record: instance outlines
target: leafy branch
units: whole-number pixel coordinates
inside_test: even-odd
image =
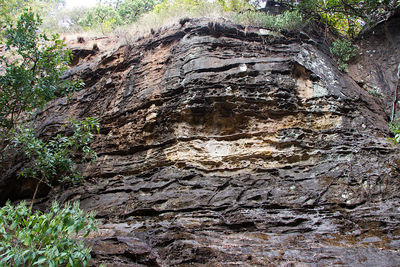
[[[99,123],[97,119],[89,117],[81,121],[69,120],[72,125],[73,135],[68,137],[60,134],[46,142],[36,137],[33,129],[20,126],[15,130],[13,141],[14,146],[22,152],[29,160],[28,165],[19,174],[20,177],[31,178],[38,180],[32,199],[31,208],[35,198],[40,184],[44,183],[50,186],[54,182],[56,177],[58,182],[66,183],[67,182],[77,183],[81,181],[82,177],[77,170],[76,161],[77,154],[82,153],[82,161],[94,161],[98,155],[91,149],[89,145],[93,138],[93,132],[99,132]]]
[[[57,266],[61,265],[66,266],[86,266],[90,259],[90,249],[85,247],[83,242],[71,237],[86,237],[91,231],[98,230],[94,218],[94,213],[85,214],[79,207],[79,203],[75,202],[72,206],[68,203],[62,209],[55,201],[47,213],[43,213],[39,211],[32,213],[25,203],[21,202],[18,206],[13,206],[9,203],[0,209],[0,266]]]

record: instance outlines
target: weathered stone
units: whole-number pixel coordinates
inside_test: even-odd
[[[398,82],[397,69],[400,63],[400,36],[399,32],[400,24],[400,9],[398,8],[394,15],[387,20],[380,22],[379,24],[360,35],[358,39],[357,56],[349,67],[349,74],[356,80],[359,85],[376,98],[382,100],[387,116],[391,116],[395,90]],[[400,110],[397,108],[396,119],[400,117]]]
[[[90,236],[86,241],[93,246],[93,266],[103,262],[116,266],[273,266],[287,264],[297,266],[346,265],[357,266],[398,266],[400,262],[399,167],[398,150],[389,141],[384,103],[370,95],[349,76],[336,69],[335,63],[304,34],[264,35],[257,29],[249,30],[228,23],[194,19],[131,45],[122,46],[112,52],[98,52],[95,57],[71,68],[66,76],[83,78],[88,88],[72,96],[70,100],[58,99],[37,117],[39,129],[43,136],[52,136],[69,115],[78,118],[89,116],[100,118],[101,130],[92,145],[100,157],[95,164],[82,166],[86,180],[83,186],[61,190],[57,188],[40,201],[41,206],[55,197],[62,202],[79,199],[84,210],[96,210],[101,223],[99,232]],[[13,197],[3,190],[3,197]]]

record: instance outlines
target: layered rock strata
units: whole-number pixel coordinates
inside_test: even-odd
[[[102,262],[115,266],[272,266],[283,264],[298,266],[349,265],[356,266],[396,266],[400,264],[399,166],[398,151],[389,140],[385,106],[344,73],[338,71],[334,61],[321,51],[318,41],[303,33],[287,33],[280,35],[264,29],[242,27],[224,22],[196,19],[187,21],[134,43],[109,52],[85,53],[91,57],[71,68],[67,76],[83,78],[87,88],[68,99],[58,99],[37,117],[43,137],[55,134],[68,117],[82,118],[89,116],[100,118],[101,130],[92,145],[100,157],[95,164],[82,166],[86,180],[83,186],[62,190],[55,190],[42,200],[42,204],[53,198],[63,201],[80,200],[84,210],[96,210],[101,223],[99,231],[86,241],[93,246],[93,266]]]

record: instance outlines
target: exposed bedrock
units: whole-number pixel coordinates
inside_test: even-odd
[[[71,68],[67,76],[81,77],[88,87],[68,99],[58,99],[38,116],[39,129],[43,136],[53,135],[69,116],[79,118],[89,116],[100,118],[101,130],[92,145],[99,155],[96,163],[82,167],[87,181],[83,186],[61,190],[57,188],[38,202],[45,204],[55,197],[60,201],[79,200],[85,210],[96,210],[101,223],[100,230],[86,241],[93,246],[93,266],[103,262],[113,266],[272,266],[292,263],[296,266],[350,265],[355,266],[399,266],[400,262],[399,152],[389,141],[385,103],[371,96],[348,75],[337,70],[335,64],[307,34],[285,34],[281,36],[255,28],[247,29],[227,23],[196,19],[160,32],[136,43],[107,52],[101,51]],[[21,188],[15,186],[15,197]]]
[[[357,56],[352,62],[349,67],[349,73],[357,82],[361,86],[371,94],[381,99],[385,106],[387,116],[391,116],[395,89],[399,84],[399,78],[397,73],[400,63],[400,7],[388,20],[382,22],[360,35],[357,41],[357,48],[358,46]],[[399,108],[397,108],[395,117],[399,119],[400,113]]]

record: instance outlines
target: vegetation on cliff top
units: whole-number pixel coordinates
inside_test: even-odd
[[[2,0],[3,4],[0,8],[0,26],[14,20],[28,7],[43,17],[43,28],[48,31],[66,32],[93,31],[103,33],[128,31],[164,27],[172,21],[176,22],[182,17],[223,17],[244,24],[255,24],[259,26],[290,30],[294,29],[292,25],[305,25],[297,21],[319,20],[329,27],[334,29],[349,37],[355,37],[364,26],[372,24],[383,19],[400,5],[398,0],[304,0],[299,1],[287,0],[266,1],[228,0],[209,1],[205,0],[122,0],[100,1],[94,7],[65,10],[65,0],[16,0],[8,1]],[[276,15],[276,10],[280,12],[287,11],[286,15]]]

